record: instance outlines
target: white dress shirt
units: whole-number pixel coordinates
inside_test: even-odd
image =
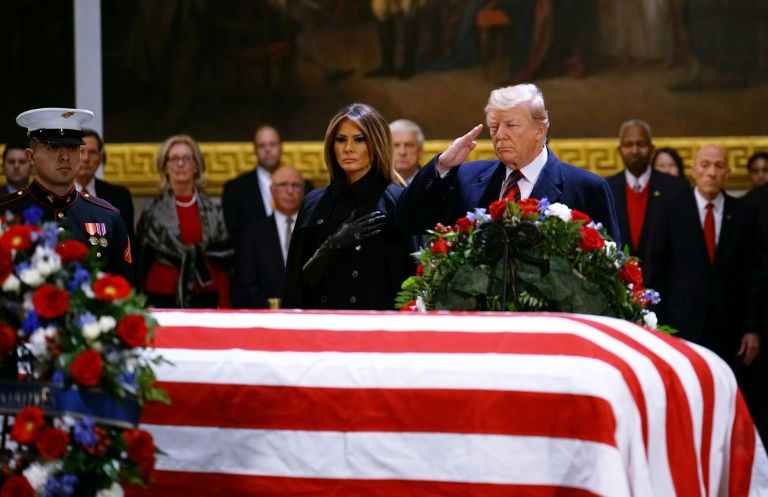
[[[260,166],[256,168],[259,181],[259,185],[267,217],[273,213],[273,207],[271,193],[270,189],[272,181],[271,173],[266,169]]]
[[[280,243],[282,253],[284,262],[287,262],[287,253],[288,244],[286,238],[286,221],[289,217],[279,211],[274,210],[274,217],[276,225]],[[295,227],[296,216],[295,214],[291,217],[293,221],[291,226],[293,231],[294,226]]]
[[[717,246],[721,230],[724,208],[724,196],[721,192],[713,201],[708,200],[701,195],[699,191],[695,187],[694,194],[701,225],[703,229],[707,208],[707,204],[711,202],[713,205],[713,213],[715,224],[715,245]]]
[[[649,182],[652,170],[650,164],[640,177],[636,177],[627,169],[625,169],[625,179],[626,183],[632,190],[637,191],[643,191]]]
[[[95,182],[95,177],[92,177],[90,181],[87,185],[81,185],[75,180],[75,187],[78,192],[82,192],[85,188],[92,197],[97,197],[96,193]]]
[[[518,188],[520,189],[521,199],[525,199],[529,197],[540,174],[547,161],[547,150],[544,146],[541,151],[532,162],[519,169],[522,176],[518,181]],[[503,191],[506,180],[514,169],[507,167],[505,178],[502,183],[502,187],[499,193],[499,199]]]

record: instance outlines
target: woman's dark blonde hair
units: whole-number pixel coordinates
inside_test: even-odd
[[[389,182],[404,186],[405,182],[395,171],[393,165],[393,150],[391,133],[388,123],[377,110],[368,105],[360,103],[353,103],[343,108],[331,119],[325,135],[324,146],[324,154],[325,162],[332,182],[336,175],[344,175],[344,171],[339,164],[334,149],[335,137],[342,122],[347,119],[359,126],[365,138],[371,162],[371,166],[379,176]]]
[[[161,143],[156,159],[156,169],[160,177],[161,185],[161,190],[170,189],[170,185],[168,179],[165,168],[168,158],[169,151],[173,145],[180,143],[186,144],[192,151],[193,159],[195,163],[195,171],[194,176],[195,182],[195,186],[198,190],[202,190],[204,185],[205,161],[198,144],[191,136],[185,135],[173,135]]]

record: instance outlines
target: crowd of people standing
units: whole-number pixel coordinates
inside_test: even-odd
[[[329,177],[328,187],[313,189],[297,169],[281,162],[282,140],[274,126],[260,125],[253,137],[257,168],[225,184],[221,204],[205,194],[205,161],[196,140],[186,135],[172,135],[162,143],[155,159],[161,193],[142,210],[134,238],[130,194],[123,188],[95,179],[95,172],[106,159],[100,135],[63,121],[44,108],[20,115],[18,121],[29,129],[29,146],[8,145],[3,155],[8,194],[0,197],[3,208],[17,212],[33,204],[43,207],[49,218],[64,220],[76,236],[92,241],[82,227],[104,219],[105,267],[132,279],[156,307],[205,308],[226,307],[391,310],[402,281],[416,269],[411,255],[417,248],[419,236],[438,222],[449,225],[467,212],[500,199],[545,198],[584,212],[604,226],[613,239],[644,262],[645,285],[660,291],[659,320],[679,330],[679,336],[711,348],[733,367],[757,422],[765,424],[766,404],[764,379],[766,363],[761,343],[768,321],[765,300],[768,291],[768,188],[765,184],[768,156],[758,152],[748,162],[755,188],[743,199],[732,198],[723,188],[730,172],[725,150],[714,143],[701,146],[687,170],[675,149],[655,149],[650,124],[637,118],[620,124],[618,148],[625,170],[606,179],[560,160],[547,146],[550,118],[541,92],[535,85],[525,84],[494,89],[485,108],[485,122],[474,127],[421,167],[424,135],[417,123],[401,119],[389,124],[377,110],[359,102],[344,107],[329,121],[324,140],[324,158]],[[466,161],[486,126],[497,160]],[[87,119],[86,111],[71,111],[72,115]]]

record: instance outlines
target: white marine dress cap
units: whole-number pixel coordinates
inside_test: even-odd
[[[85,109],[59,108],[40,108],[26,111],[18,115],[16,119],[17,124],[28,129],[27,135],[30,139],[34,138],[43,143],[55,145],[83,145],[83,139],[82,124],[93,118],[93,112]]]

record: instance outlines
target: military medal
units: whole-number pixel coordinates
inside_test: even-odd
[[[107,241],[105,237],[106,233],[106,227],[105,223],[85,223],[85,228],[86,232],[90,235],[89,240],[90,245],[100,245],[103,247],[107,247]]]

